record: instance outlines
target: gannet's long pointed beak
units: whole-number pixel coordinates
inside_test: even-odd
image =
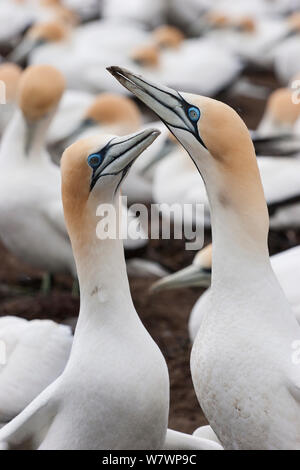
[[[113,66],[106,68],[122,85],[130,91],[155,112],[160,119],[164,122],[171,131],[175,128],[190,132],[205,146],[199,135],[197,124],[197,119],[193,120],[189,117],[189,113],[194,107],[186,101],[180,93],[172,89],[162,85],[158,85],[144,78],[118,66]]]
[[[18,64],[22,64],[27,59],[31,52],[35,49],[40,45],[42,45],[45,41],[27,38],[22,40],[14,50],[9,54],[8,59],[8,60]]]
[[[160,131],[153,129],[147,129],[145,130],[128,136],[112,138],[108,143],[105,148],[101,150],[99,156],[101,156],[102,163],[94,169],[91,184],[91,189],[92,189],[100,177],[122,174],[120,183],[126,175],[135,159],[160,135]],[[91,155],[91,157],[99,155],[95,153]]]
[[[159,280],[152,285],[150,289],[150,293],[156,293],[164,290],[168,290],[187,287],[209,287],[211,283],[211,270],[200,267],[193,264],[175,273],[165,277]]]

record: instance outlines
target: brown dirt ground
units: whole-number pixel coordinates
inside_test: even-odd
[[[202,292],[197,289],[184,289],[180,291],[173,291],[152,295],[147,292],[154,279],[130,278],[131,291],[136,308],[144,324],[160,347],[167,361],[170,373],[171,389],[170,427],[187,432],[191,432],[197,427],[205,423],[205,418],[199,406],[193,390],[189,366],[190,347],[187,330],[187,320],[192,307]],[[58,322],[65,322],[77,316],[79,308],[79,299],[71,295],[72,280],[67,276],[56,276],[52,292],[48,295],[43,295],[38,291],[42,274],[24,265],[10,254],[0,244],[0,315],[15,315],[24,317],[28,319],[39,318],[50,318]],[[187,265],[193,260],[194,252],[184,251],[184,243],[178,240],[168,241],[152,240],[142,257],[158,261],[172,272]],[[238,96],[232,96],[227,92],[221,94],[219,98],[225,101],[236,109],[245,120],[250,128],[255,128],[263,112],[265,101]],[[300,242],[300,235],[292,231],[280,234],[270,233],[270,251],[274,253],[290,247]],[[254,83],[274,88],[278,86],[272,74],[247,71],[247,76]],[[206,242],[210,242],[210,236],[207,232]]]

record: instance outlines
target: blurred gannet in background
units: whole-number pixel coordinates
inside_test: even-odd
[[[175,289],[187,287],[201,287],[206,288],[210,287],[211,282],[212,252],[212,245],[209,245],[197,253],[191,265],[154,283],[151,288],[151,292],[155,293],[170,289]],[[300,269],[300,247],[297,246],[270,257],[272,267],[279,282],[291,306],[297,321],[300,325],[300,293],[299,289]],[[203,293],[195,304],[190,314],[188,324],[189,335],[192,343],[194,341],[202,321],[205,310],[205,305],[210,294],[210,289]]]
[[[130,56],[134,64],[127,63],[138,73],[147,72],[152,78],[162,80],[172,86],[183,87],[191,91],[197,90],[212,96],[218,93],[235,80],[242,70],[242,65],[236,56],[208,39],[185,39],[182,34],[177,33],[169,29],[159,29],[154,31],[150,43],[133,49]],[[178,67],[179,62],[182,65]]]
[[[299,68],[298,59],[300,51],[300,39],[299,35],[300,31],[300,13],[296,12],[290,19],[290,25],[299,33],[291,37],[279,44],[274,52],[274,64],[275,72],[279,80],[286,86],[294,76],[299,73]]]
[[[28,321],[20,317],[6,316],[0,318],[0,339],[6,343],[6,361],[4,365],[0,365],[0,427],[10,421],[17,415],[43,390],[62,373],[69,356],[73,339],[70,327],[57,324],[50,320],[36,320]]]
[[[128,0],[124,2],[121,0],[104,0],[102,3],[102,10],[101,8],[102,17],[106,20],[117,21],[143,25],[150,27],[154,27],[164,22],[167,11],[168,2],[161,0],[153,0],[150,2],[147,0]]]
[[[293,102],[293,91],[289,88],[280,88],[272,92],[268,99],[265,111],[257,129],[257,133],[261,136],[272,136],[280,134],[291,133],[294,131],[295,125],[300,115],[300,104],[299,104]]]
[[[186,149],[193,160],[205,182],[211,207],[213,249],[211,294],[207,303],[201,326],[194,343],[191,358],[191,369],[195,391],[202,409],[212,428],[225,449],[299,449],[300,418],[299,367],[293,359],[293,346],[300,338],[300,328],[271,267],[267,244],[269,226],[267,209],[253,145],[247,128],[242,120],[233,109],[221,102],[201,96],[177,92],[167,87],[151,83],[147,80],[119,67],[110,67],[110,71],[125,87],[136,95],[158,115]]]
[[[47,143],[50,145],[54,145],[65,139],[71,134],[80,126],[85,115],[86,111],[93,101],[94,99],[94,95],[85,91],[75,90],[65,90],[61,100],[58,106],[57,111],[50,126],[47,136]]]
[[[114,134],[120,136],[135,132],[141,127],[142,121],[142,117],[138,107],[131,98],[113,93],[101,93],[95,97],[85,111],[81,121],[78,126],[67,139],[67,146],[79,139],[92,136],[100,132],[104,134]]]
[[[253,16],[237,17],[223,16],[223,23],[217,22],[217,19],[222,18],[222,15],[212,16],[211,26],[216,25],[208,33],[208,37],[219,45],[236,54],[246,62],[265,67],[272,67],[274,48],[289,35],[293,32],[290,28],[289,23],[275,18],[268,18],[264,17],[260,18]]]
[[[28,27],[39,21],[48,21],[57,20],[73,24],[77,22],[77,18],[73,12],[57,1],[53,2],[49,1],[35,0],[20,1],[16,0],[2,0],[0,6],[0,44],[14,46],[17,40]]]
[[[18,108],[6,129],[1,142],[0,153],[0,235],[7,248],[26,263],[50,273],[63,272],[69,272],[75,277],[76,271],[71,248],[64,222],[61,198],[61,185],[59,168],[52,162],[45,148],[45,139],[48,128],[64,89],[65,82],[61,74],[50,66],[38,66],[29,68],[21,75],[18,99]]]
[[[142,324],[132,303],[126,271],[122,239],[99,240],[96,235],[97,218],[96,209],[100,203],[113,203],[117,214],[119,209],[119,187],[131,164],[138,156],[157,136],[157,131],[150,129],[140,133],[120,138],[103,136],[85,139],[74,144],[66,150],[62,159],[62,190],[65,217],[76,261],[81,294],[80,311],[70,358],[61,376],[48,387],[22,412],[0,431],[0,441],[3,448],[100,450],[105,449],[161,449],[164,443],[167,429],[169,403],[169,381],[167,368],[161,352]],[[115,291],[116,282],[118,286],[118,296]]]
[[[35,24],[27,33],[24,39],[10,56],[13,60],[24,59],[29,53],[29,63],[34,64],[49,64],[59,69],[66,78],[68,88],[84,90],[94,93],[105,91],[113,92],[117,90],[117,86],[109,80],[105,71],[106,66],[114,60],[120,62],[125,66],[132,66],[137,73],[146,71],[155,79],[163,80],[173,86],[178,85],[193,90],[201,91],[210,95],[214,95],[233,81],[241,71],[241,62],[232,54],[211,41],[204,39],[185,39],[177,37],[177,48],[172,47],[156,50],[154,42],[158,43],[157,34],[153,36],[139,28],[135,28],[125,23],[116,23],[107,21],[93,22],[73,29],[58,21],[50,23]],[[195,76],[201,70],[201,82],[195,80]],[[183,64],[179,74],[178,67],[179,61]]]
[[[114,85],[110,83],[105,72],[105,66],[111,57],[124,61],[133,47],[148,40],[149,34],[140,28],[135,28],[127,24],[115,24],[108,21],[94,21],[74,28],[69,24],[58,19],[48,21],[38,22],[32,26],[10,56],[11,60],[20,62],[26,59],[32,64],[45,64],[54,66],[62,72],[66,79],[68,88],[81,90],[96,93],[103,91],[114,91]],[[84,68],[85,74],[81,73]]]
[[[61,21],[57,20],[50,21],[38,22],[30,27],[21,41],[9,56],[11,60],[18,63],[22,63],[27,60],[30,59],[35,50],[41,49],[42,51],[46,50],[57,47],[60,51],[63,47],[66,51],[69,44],[69,39],[72,29],[70,25],[68,25]],[[39,61],[45,65],[47,62],[47,54],[45,60]]]
[[[5,96],[5,104],[1,102],[0,125],[0,135],[2,134],[12,116],[16,109],[16,105],[17,89],[18,85],[21,75],[22,71],[20,67],[12,63],[4,63],[0,65],[0,81],[5,83],[5,88],[4,92]]]

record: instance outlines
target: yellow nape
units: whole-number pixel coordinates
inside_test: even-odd
[[[43,65],[29,66],[23,73],[20,80],[18,95],[18,103],[25,117],[31,120],[38,120],[53,110],[57,105],[65,89],[65,80],[61,73],[58,70],[51,66]]]
[[[289,25],[292,30],[300,30],[300,12],[295,12],[287,18],[287,21]]]
[[[26,35],[31,39],[36,40],[40,39],[51,42],[57,42],[63,40],[67,37],[69,33],[69,29],[66,24],[61,21],[57,19],[49,22],[38,23],[31,27]]]
[[[182,42],[183,42],[185,37],[182,31],[175,27],[167,25],[163,25],[155,29],[152,34],[155,44],[163,48],[171,48],[175,49],[179,47]]]
[[[300,114],[300,104],[294,103],[292,97],[293,92],[287,88],[281,88],[274,91],[270,96],[267,105],[267,112],[271,114],[273,118],[280,123],[294,124],[298,118]]]
[[[131,59],[140,65],[144,67],[157,67],[159,64],[159,51],[155,45],[146,45],[134,48],[130,55]]]
[[[130,98],[111,93],[100,93],[95,99],[87,111],[86,117],[95,121],[102,125],[114,125],[119,123],[128,122],[129,126],[133,132],[139,128],[142,122],[141,114],[137,105]]]

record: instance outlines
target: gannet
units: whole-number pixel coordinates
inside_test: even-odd
[[[102,3],[102,10],[101,8],[102,17],[106,20],[124,22],[128,24],[132,23],[133,25],[137,24],[143,26],[153,27],[161,24],[165,19],[168,3],[163,0],[153,0],[149,2],[146,0],[129,0],[125,3],[119,0],[104,0]]]
[[[0,82],[3,82],[5,84],[5,88],[3,91],[1,87],[1,92],[4,92],[5,103],[1,102],[0,125],[0,134],[2,134],[4,130],[12,116],[16,108],[16,101],[17,89],[20,78],[22,73],[21,68],[16,65],[12,63],[4,63],[0,65]]]
[[[21,75],[18,98],[18,108],[3,135],[0,150],[0,231],[1,237],[7,248],[26,263],[51,273],[60,272],[68,272],[76,277],[76,271],[70,244],[64,222],[60,190],[60,170],[51,160],[45,148],[45,137],[47,130],[64,89],[65,82],[61,74],[50,66],[37,66],[29,68]]]
[[[209,98],[178,92],[147,80],[119,67],[110,67],[110,71],[125,87],[131,91],[157,114],[186,149],[197,167],[205,182],[211,207],[213,251],[211,292],[201,326],[194,343],[191,358],[191,370],[195,391],[202,409],[212,428],[225,449],[300,449],[300,414],[299,392],[300,374],[294,350],[300,340],[300,329],[270,264],[267,242],[269,225],[267,209],[252,142],[247,128],[242,120],[233,109],[223,103]]]
[[[280,134],[292,133],[294,131],[295,125],[300,115],[300,104],[293,102],[293,90],[289,88],[279,88],[270,94],[266,106],[264,114],[257,128],[257,133],[261,136],[272,136]]]
[[[162,49],[170,48],[171,49],[178,49],[184,40],[185,36],[183,32],[178,28],[174,26],[166,25],[161,25],[153,30],[152,35],[152,39],[155,45]]]
[[[234,81],[238,76],[242,69],[242,63],[237,57],[225,48],[206,38],[198,38],[182,39],[176,42],[178,47],[159,48],[159,43],[153,46],[152,42],[156,43],[155,36],[149,43],[133,49],[130,56],[134,64],[126,63],[132,66],[136,73],[147,72],[152,79],[162,80],[172,86],[178,86],[185,87],[191,91],[200,91],[213,96],[222,90]],[[202,75],[200,80],[195,79],[199,74],[202,69]],[[177,66],[181,63],[181,67]]]
[[[151,287],[151,292],[159,292],[168,289],[197,286],[198,287],[206,288],[210,287],[211,281],[212,251],[212,245],[209,244],[195,255],[193,262],[191,265],[177,272],[164,277],[154,283]],[[297,246],[270,257],[271,265],[280,284],[291,306],[297,321],[300,325],[300,300],[299,285],[298,281],[300,277],[300,247]],[[189,335],[192,343],[195,339],[198,331],[205,311],[204,305],[210,293],[209,289],[201,295],[191,311],[188,323]]]
[[[60,325],[50,320],[36,320],[28,321],[22,318],[12,316],[0,317],[0,340],[5,342],[5,363],[0,365],[0,428],[17,415],[43,390],[62,373],[69,356],[73,339],[70,327],[65,325]]]
[[[41,48],[46,48],[50,44],[68,45],[68,39],[71,34],[71,27],[67,25],[63,22],[56,19],[55,20],[42,22],[38,22],[29,28],[22,40],[10,55],[10,60],[18,63],[22,63],[30,57],[34,50]],[[41,61],[43,64],[47,63],[47,61]]]
[[[80,289],[80,312],[70,358],[61,376],[47,388],[20,414],[0,431],[0,440],[2,447],[11,448],[89,450],[111,449],[159,449],[164,445],[167,428],[169,401],[169,383],[167,367],[160,351],[142,324],[132,303],[126,271],[122,240],[118,238],[97,239],[96,231],[99,220],[96,214],[99,204],[111,204],[117,213],[110,221],[118,226],[119,200],[119,187],[134,160],[158,135],[157,130],[149,130],[123,137],[99,136],[81,140],[67,149],[62,158],[62,192],[65,217],[77,267]],[[113,287],[118,284],[118,296]]]

